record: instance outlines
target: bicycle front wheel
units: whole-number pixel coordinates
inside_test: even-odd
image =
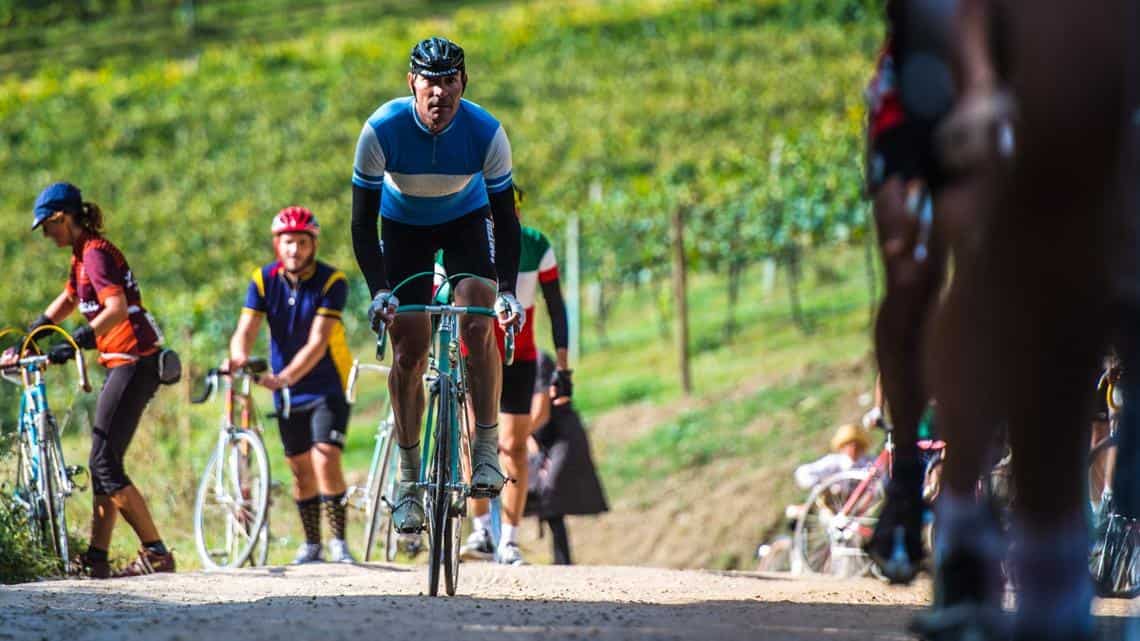
[[[46,499],[41,489],[40,477],[43,473],[42,466],[37,464],[37,445],[32,442],[28,432],[24,430],[19,439],[17,477],[13,499],[21,507],[26,520],[26,526],[32,540],[46,549],[50,543],[46,537],[50,536],[46,516],[47,512]]]
[[[429,595],[438,596],[440,571],[445,561],[445,547],[450,545],[447,529],[447,525],[450,509],[450,494],[448,486],[450,479],[450,451],[451,428],[454,412],[451,390],[446,380],[441,379],[437,397],[438,407],[433,443],[434,451],[429,472],[429,485],[426,495],[428,511],[430,540],[429,559]],[[454,594],[454,576],[453,581],[448,587],[450,594]]]
[[[262,540],[267,547],[268,533],[264,526],[267,518],[270,478],[267,455],[262,442],[255,432],[244,430],[235,430],[220,442],[209,461],[199,484],[194,511],[195,540],[198,553],[204,567],[210,569],[239,567],[248,560],[255,547]]]

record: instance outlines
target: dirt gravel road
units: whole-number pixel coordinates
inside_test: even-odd
[[[0,640],[221,641],[226,639],[287,641],[352,639],[413,639],[421,641],[539,640],[793,640],[903,640],[905,622],[929,597],[928,582],[904,589],[891,588],[872,580],[840,581],[794,579],[786,576],[641,568],[463,565],[459,595],[450,599],[425,597],[426,573],[423,568],[373,564],[356,566],[319,565],[245,570],[225,573],[191,573],[109,581],[57,581],[0,588]],[[1129,604],[1122,601],[1097,604],[1105,639],[1118,639]]]

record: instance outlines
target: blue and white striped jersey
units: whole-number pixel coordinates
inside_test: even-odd
[[[390,101],[377,109],[364,125],[358,141],[354,163],[353,184],[366,189],[382,190],[380,216],[406,224],[422,226],[441,224],[461,217],[489,204],[488,194],[500,192],[512,187],[512,167],[510,143],[502,126],[491,114],[475,103],[462,99],[452,122],[441,132],[433,135],[416,115],[411,96]]]

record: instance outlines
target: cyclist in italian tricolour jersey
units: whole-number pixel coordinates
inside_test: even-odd
[[[568,404],[572,392],[571,371],[568,366],[568,321],[560,285],[557,261],[549,239],[537,229],[522,226],[518,283],[518,297],[525,310],[525,322],[516,340],[514,364],[503,366],[502,375],[503,382],[500,399],[500,449],[503,454],[502,460],[507,472],[516,482],[504,488],[502,494],[502,531],[496,550],[490,533],[491,517],[489,502],[481,499],[473,503],[474,529],[462,551],[466,558],[494,559],[503,564],[518,565],[525,563],[517,543],[517,531],[525,510],[528,481],[527,442],[535,427],[531,422],[532,400],[538,357],[534,331],[535,307],[540,286],[550,317],[554,344],[556,348],[556,370],[553,381],[558,397],[553,401],[559,405]],[[516,190],[519,195],[516,206],[522,203],[522,191]],[[503,341],[500,329],[499,344]]]
[[[395,315],[399,303],[391,289],[415,273],[432,271],[435,252],[445,249],[448,272],[471,274],[498,283],[498,297],[477,278],[466,278],[455,284],[455,303],[496,308],[501,326],[520,325],[525,313],[515,296],[520,228],[515,211],[510,144],[502,126],[486,109],[462,98],[467,82],[464,52],[456,43],[437,37],[420,41],[412,50],[407,80],[412,96],[385,102],[365,123],[357,144],[353,177],[352,237],[355,254],[374,299],[368,312],[374,329],[388,326],[395,353],[389,383],[400,449],[400,481],[393,512],[393,525],[401,532],[419,532],[424,525],[423,490],[416,485],[420,474],[419,434],[425,401],[421,379],[426,370],[431,328],[426,314]],[[475,412],[476,434],[473,447],[472,494],[486,497],[497,496],[506,479],[498,463],[498,400],[501,381],[501,359],[495,347],[491,320],[467,314],[460,320],[462,341],[469,349],[470,388]],[[428,304],[431,297],[431,278],[419,278],[399,289],[405,304]]]

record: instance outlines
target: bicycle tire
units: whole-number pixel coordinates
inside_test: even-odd
[[[428,499],[428,510],[430,539],[429,560],[429,596],[438,596],[440,571],[444,561],[444,548],[448,545],[446,535],[446,523],[450,506],[448,498],[450,435],[450,425],[452,410],[451,390],[446,379],[441,378],[437,395],[437,404],[436,423],[434,427],[434,450],[430,470],[428,490],[425,494]]]
[[[57,499],[58,485],[48,442],[41,441],[40,473],[42,481],[41,490],[41,498],[43,505],[43,523],[42,540],[44,549],[62,565],[66,565],[64,554],[66,554],[66,546],[61,547],[61,536],[61,516],[57,509]],[[65,524],[62,531],[66,532]]]
[[[46,442],[49,464],[48,477],[50,481],[49,507],[52,514],[53,536],[55,543],[55,551],[58,556],[64,575],[70,572],[70,543],[68,535],[66,512],[66,499],[70,492],[67,470],[63,457],[58,425],[53,416],[49,413],[46,420],[50,428],[46,433],[47,438]]]
[[[194,511],[194,531],[196,548],[205,569],[238,568],[249,559],[267,520],[269,487],[270,483],[268,460],[263,444],[255,432],[247,430],[235,430],[213,452],[202,475],[196,495]],[[220,551],[211,547],[206,539],[206,509],[212,490],[215,500],[210,502],[220,504],[220,512],[225,515],[224,550]],[[238,495],[242,493],[239,476],[243,456],[254,460],[245,462],[257,467],[258,478],[250,489],[250,501],[236,499],[232,495],[236,489]],[[238,448],[242,443],[248,446],[248,454],[242,454]],[[242,510],[241,518],[235,518],[235,507]],[[230,468],[231,478],[225,478],[226,468]],[[217,555],[223,562],[214,561]]]
[[[269,543],[271,539],[268,512],[265,520],[256,538],[256,542],[247,564],[252,567],[266,567],[268,560]]]
[[[864,576],[873,564],[861,547],[874,527],[885,496],[885,486],[881,474],[869,483],[866,490],[872,492],[857,505],[853,515],[843,515],[843,508],[856,487],[877,471],[873,468],[841,472],[826,478],[815,485],[809,494],[804,512],[797,520],[793,541],[793,554],[799,566],[810,574],[832,574],[837,569],[833,566],[832,551],[840,549],[849,550],[848,556],[853,559],[844,572],[844,576]]]
[[[381,528],[389,530],[385,521],[390,521],[390,512],[383,500],[387,492],[394,441],[393,428],[389,425],[386,432],[377,440],[378,456],[373,457],[377,462],[377,469],[371,470],[369,476],[372,480],[369,486],[367,510],[364,527],[364,562],[371,562],[373,553],[376,535]],[[385,552],[386,560],[391,561],[388,557],[388,536],[385,540]],[[394,497],[388,497],[390,501]]]

